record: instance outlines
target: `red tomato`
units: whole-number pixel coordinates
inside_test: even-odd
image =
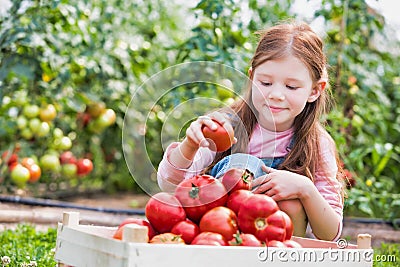
[[[220,206],[212,209],[205,213],[201,219],[199,224],[201,232],[212,232],[219,233],[224,236],[225,240],[231,240],[233,236],[238,230],[237,218],[234,212],[228,208]]]
[[[226,189],[229,193],[232,193],[237,190],[241,189],[250,190],[251,186],[251,183],[254,178],[253,173],[246,169],[234,168],[233,168],[229,170],[222,176],[221,180]]]
[[[256,236],[261,242],[273,240],[284,241],[286,232],[286,223],[282,213],[277,212],[279,209],[277,203],[269,196],[262,194],[254,194],[248,198],[240,207],[238,215],[239,228],[245,233],[250,233]]]
[[[291,248],[302,248],[302,246],[297,242],[293,240],[286,240],[284,241],[283,242],[283,243],[286,247]]]
[[[10,156],[8,151],[4,151],[6,152],[3,152],[2,157],[3,160],[7,161],[8,166],[9,166],[18,161],[18,155],[14,153],[13,152]]]
[[[210,144],[210,149],[214,151],[220,152],[224,151],[228,149],[232,146],[233,142],[234,136],[233,130],[229,130],[229,131],[220,124],[220,123],[213,119],[217,126],[217,130],[212,130],[208,127],[207,126],[203,126],[202,131],[204,136]]]
[[[292,236],[294,231],[294,227],[290,217],[284,212],[280,210],[277,212],[280,212],[282,215],[285,221],[286,228],[285,239],[287,240],[291,239]]]
[[[262,245],[261,241],[258,240],[254,235],[246,233],[241,233],[241,235],[238,231],[234,236],[233,239],[230,240],[229,243],[232,246],[250,246],[261,247]]]
[[[200,234],[195,237],[191,244],[192,245],[204,245],[223,246],[227,246],[229,245],[225,239],[221,234],[212,232],[201,232]]]
[[[184,240],[186,244],[190,244],[196,236],[200,233],[200,229],[199,228],[196,224],[191,221],[187,219],[187,220],[179,222],[176,224],[174,226],[171,230],[171,233],[178,235],[180,235],[183,240]]]
[[[267,242],[267,247],[275,247],[282,248],[286,248],[286,246],[283,242],[275,240],[270,240],[272,241]]]
[[[162,233],[169,232],[175,224],[186,219],[185,211],[182,206],[178,199],[172,195],[165,192],[160,192],[151,197],[147,203],[145,209],[145,214],[148,220],[157,232]]]
[[[86,175],[90,173],[93,169],[93,164],[91,160],[86,158],[82,158],[84,159],[79,159],[76,164],[77,164],[77,174],[83,176],[81,175]]]
[[[220,206],[224,206],[228,198],[226,189],[220,181],[209,175],[197,175],[191,178],[183,180],[177,187],[175,191],[175,195],[182,204],[186,212],[188,218],[194,222],[198,223],[203,215],[209,210],[215,207]]]
[[[113,238],[122,240],[123,226],[124,226],[128,224],[134,224],[142,226],[146,226],[148,229],[148,237],[150,241],[156,234],[155,230],[154,229],[149,222],[143,219],[139,218],[128,218],[124,220],[123,220],[118,227],[117,230],[114,235]]]
[[[74,155],[71,151],[66,151],[60,154],[60,163],[63,164],[70,164],[68,163],[76,164],[77,162],[77,161]]]
[[[245,202],[247,199],[248,198],[254,194],[252,192],[248,190],[240,189],[230,194],[227,201],[226,206],[236,213],[234,214],[238,214],[241,204]]]
[[[82,112],[84,113],[78,113],[77,116],[77,121],[81,123],[79,124],[82,125],[84,127],[86,127],[89,123],[91,120],[92,119],[90,114],[86,112]]]
[[[152,238],[149,243],[158,244],[185,244],[184,240],[178,235],[177,235],[170,233],[164,233],[157,235]]]

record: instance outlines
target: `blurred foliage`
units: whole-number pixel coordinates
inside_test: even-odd
[[[76,183],[85,183],[88,187],[96,185],[109,191],[140,189],[130,177],[121,148],[121,135],[125,112],[135,92],[145,81],[158,72],[179,63],[197,61],[221,62],[247,74],[250,59],[257,43],[254,33],[287,18],[298,17],[312,23],[321,23],[326,33],[323,37],[330,67],[330,82],[336,105],[327,117],[328,129],[336,142],[351,184],[345,206],[347,214],[392,219],[400,216],[400,178],[398,174],[400,133],[399,122],[400,76],[398,68],[399,56],[399,40],[382,15],[368,6],[365,0],[324,0],[311,18],[304,18],[292,11],[292,1],[286,0],[275,1],[201,0],[190,7],[174,1],[167,2],[159,0],[141,1],[66,0],[30,1],[16,0],[0,21],[0,96],[3,100],[0,110],[0,152],[13,148],[17,142],[22,156],[35,154],[39,157],[51,147],[52,139],[24,140],[17,131],[15,119],[22,110],[19,106],[20,95],[26,95],[28,102],[37,104],[52,103],[57,107],[58,115],[53,125],[74,137],[72,150],[79,155],[91,154],[96,168],[90,176]],[[231,97],[217,92],[219,86],[196,84],[189,88],[179,87],[157,101],[147,120],[146,144],[148,153],[155,167],[161,159],[164,150],[159,135],[167,119],[166,114],[182,102],[195,97],[216,97],[228,104]],[[77,118],[90,104],[103,102],[117,113],[116,124],[100,133],[91,132],[80,124]],[[184,133],[183,125],[176,125],[181,137]],[[16,108],[12,113],[4,98]],[[0,168],[0,177],[6,175],[4,168]]]

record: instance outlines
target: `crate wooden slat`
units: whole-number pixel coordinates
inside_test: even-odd
[[[336,243],[297,237],[292,238],[305,246],[301,249],[277,248],[237,247],[231,246],[218,247],[214,246],[151,244],[147,243],[147,233],[140,228],[130,228],[129,231],[136,231],[131,242],[111,239],[117,227],[110,227],[79,225],[79,213],[65,213],[63,223],[59,223],[55,258],[57,262],[70,266],[106,267],[111,266],[115,267],[172,266],[205,266],[209,267],[214,266],[324,266],[372,266],[373,251],[368,244],[368,237],[370,243],[370,236],[363,236],[364,241],[357,245],[352,244],[344,249],[338,249]],[[143,233],[146,233],[146,238],[143,240]]]

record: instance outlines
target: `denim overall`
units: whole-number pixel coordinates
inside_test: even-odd
[[[214,165],[209,174],[216,178],[220,178],[227,171],[232,168],[236,168],[247,169],[252,172],[255,178],[267,174],[260,168],[263,164],[269,167],[276,169],[285,161],[285,157],[268,158],[264,158],[260,159],[252,155],[247,154],[243,153],[236,153],[225,157]],[[294,140],[294,137],[287,148],[288,152],[292,148]]]

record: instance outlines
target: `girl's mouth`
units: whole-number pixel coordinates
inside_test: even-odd
[[[273,113],[278,113],[284,110],[285,110],[285,108],[273,106],[269,106],[270,111]]]

